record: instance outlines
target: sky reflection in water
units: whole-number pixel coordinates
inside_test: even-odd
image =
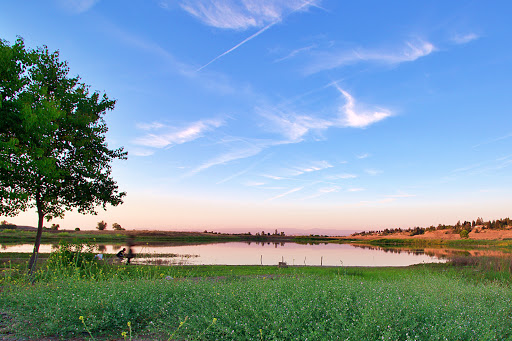
[[[281,261],[285,261],[289,265],[360,266],[405,266],[422,263],[442,262],[445,260],[416,251],[396,251],[392,252],[379,249],[362,248],[347,244],[327,244],[311,245],[291,243],[258,243],[231,242],[223,243],[177,246],[146,245],[133,247],[133,251],[137,254],[156,259],[160,259],[181,264],[198,264],[211,265],[215,264],[232,265],[276,265]],[[31,252],[34,245],[26,244],[21,245],[3,246],[0,252]],[[115,254],[121,247],[116,245],[101,245],[100,252],[108,254]],[[39,252],[48,253],[55,249],[50,244],[42,244]],[[179,257],[159,257],[159,254],[177,254]],[[136,262],[142,261],[135,258]],[[154,253],[155,257],[151,257]]]

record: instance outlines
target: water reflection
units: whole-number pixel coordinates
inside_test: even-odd
[[[321,242],[299,244],[283,242],[251,242],[233,242],[209,244],[185,245],[154,245],[148,244],[132,246],[135,257],[131,263],[174,264],[198,264],[211,265],[215,264],[234,265],[276,265],[280,262],[285,262],[289,265],[358,266],[404,266],[421,263],[442,262],[441,258],[433,253],[423,250],[387,249],[371,246],[344,244],[336,244]],[[22,245],[8,245],[1,252],[32,252],[33,245],[28,244]],[[123,245],[108,245],[100,244],[101,250],[98,252],[114,255]],[[42,244],[39,252],[49,252],[53,251],[53,245]]]

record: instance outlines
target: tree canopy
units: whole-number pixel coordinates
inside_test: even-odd
[[[38,214],[38,229],[33,256],[29,265],[32,271],[37,256],[44,218],[50,220],[55,217],[62,217],[66,211],[75,209],[84,214],[95,214],[98,206],[105,208],[107,204],[115,206],[121,204],[125,193],[119,191],[111,173],[111,162],[116,159],[126,159],[127,153],[121,148],[112,150],[108,148],[105,135],[108,130],[104,118],[107,111],[114,109],[115,101],[96,91],[91,92],[88,86],[81,82],[79,77],[70,77],[68,63],[59,60],[59,52],[50,52],[46,46],[34,50],[25,48],[23,39],[19,38],[12,46],[6,41],[0,39],[0,215],[14,216],[35,206]]]

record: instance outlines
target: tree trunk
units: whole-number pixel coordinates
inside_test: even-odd
[[[38,255],[39,248],[41,240],[43,227],[44,215],[45,215],[42,208],[42,203],[41,205],[40,200],[36,200],[38,209],[38,225],[37,232],[32,255],[29,262],[29,276],[32,277],[37,263]]]

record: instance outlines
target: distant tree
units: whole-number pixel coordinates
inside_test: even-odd
[[[73,230],[77,231],[80,231],[80,228],[77,227]]]
[[[57,230],[61,227],[60,226],[59,224],[55,224],[55,223],[51,225],[50,229],[53,230]]]
[[[4,219],[1,223],[0,221],[0,229],[15,229],[18,227],[15,224],[9,223],[5,220]]]
[[[113,230],[120,231],[125,230],[125,229],[121,227],[121,225],[117,223],[113,223],[112,226]]]
[[[14,216],[35,206],[38,214],[38,227],[32,255],[29,262],[29,274],[33,272],[36,262],[43,229],[43,219],[49,221],[55,217],[62,217],[66,211],[75,209],[84,214],[95,214],[96,206],[116,205],[121,204],[124,193],[118,191],[118,187],[111,176],[111,162],[116,159],[126,159],[127,153],[122,149],[110,150],[107,145],[105,134],[108,130],[103,115],[114,108],[115,102],[97,92],[90,94],[88,86],[80,82],[80,77],[68,77],[69,69],[66,62],[60,62],[58,52],[51,53],[46,46],[35,50],[25,48],[23,39],[19,38],[11,47],[8,42],[0,39],[0,215]]]
[[[105,230],[107,226],[107,223],[106,222],[102,220],[103,221],[98,222],[96,228],[101,231]]]

